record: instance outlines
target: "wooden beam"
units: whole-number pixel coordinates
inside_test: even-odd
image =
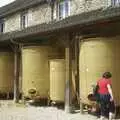
[[[72,112],[72,49],[70,43],[69,36],[68,39],[68,43],[65,49],[65,53],[66,65],[66,81],[65,96],[65,112],[70,113]]]
[[[79,39],[74,38],[76,39],[74,40],[75,46],[75,80],[76,88],[76,92],[78,103],[79,105]]]
[[[80,91],[81,89],[79,85],[79,102],[80,102],[80,112],[82,114],[85,112],[83,111],[84,108],[83,106],[85,105],[82,103],[82,101],[81,101],[80,97],[81,98]],[[81,41],[85,36],[84,37],[79,35],[76,38],[77,40],[79,45]],[[79,74],[79,83],[80,83],[80,74]],[[79,48],[79,52],[80,52],[80,48]],[[80,61],[81,58],[78,59]],[[78,69],[80,68],[78,67]],[[79,84],[80,85],[80,84]]]
[[[20,57],[19,46],[17,45],[15,45],[14,52],[14,102],[17,103],[19,102],[19,79],[20,65]]]

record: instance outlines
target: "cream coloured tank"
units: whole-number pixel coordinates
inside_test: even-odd
[[[50,60],[50,99],[54,101],[63,101],[64,103],[65,91],[65,73],[66,75],[65,66],[65,60],[63,59],[57,59],[53,60]]]
[[[80,97],[82,102],[88,104],[89,102],[87,98],[88,94],[91,93],[92,93],[92,85],[96,83],[99,78],[101,78],[102,74],[107,71],[111,72],[112,74],[112,85],[114,96],[116,103],[120,105],[120,94],[119,90],[120,80],[120,37],[107,38],[101,37],[98,38],[91,38],[85,39],[82,41],[80,41],[80,46],[79,63],[80,81]]]
[[[13,88],[14,74],[14,54],[11,52],[0,52],[0,92],[6,92],[4,93],[13,92]]]
[[[28,94],[29,89],[34,89],[36,90],[38,95],[43,96],[48,96],[49,92],[50,81],[49,72],[49,58],[53,58],[57,56],[57,51],[56,49],[45,46],[30,46],[26,47],[23,47],[22,50],[22,90],[24,95],[27,96]]]

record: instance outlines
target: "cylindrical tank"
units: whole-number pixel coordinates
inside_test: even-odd
[[[28,92],[30,89],[34,89],[36,90],[38,95],[43,96],[48,96],[49,88],[49,79],[50,81],[49,74],[49,58],[53,58],[57,56],[57,51],[56,49],[45,46],[27,46],[22,48],[22,90],[24,95],[27,96],[28,96]]]
[[[60,101],[64,102],[65,92],[65,73],[66,75],[65,68],[65,60],[63,59],[57,59],[53,60],[50,60],[50,99],[54,101]]]
[[[13,88],[14,74],[14,54],[11,52],[0,52],[0,92],[2,93],[6,93],[13,92]]]
[[[80,41],[80,48],[79,63],[80,81],[80,97],[82,102],[88,104],[89,102],[87,98],[88,94],[92,93],[92,85],[95,84],[98,79],[101,78],[103,73],[107,71],[111,72],[112,74],[112,86],[115,100],[117,104],[120,104],[120,94],[119,90],[120,78],[120,41],[120,37],[110,38],[98,37],[100,38],[91,38],[85,39],[82,41]]]

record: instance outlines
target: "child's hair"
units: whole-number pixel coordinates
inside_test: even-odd
[[[106,78],[107,79],[112,77],[112,74],[110,72],[107,72],[103,73],[103,78]]]

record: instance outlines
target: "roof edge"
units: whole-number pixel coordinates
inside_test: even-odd
[[[0,7],[0,18],[3,18],[8,15],[12,14],[21,10],[27,9],[31,7],[39,4],[43,4],[47,3],[47,0],[17,0],[13,2],[2,7]]]

